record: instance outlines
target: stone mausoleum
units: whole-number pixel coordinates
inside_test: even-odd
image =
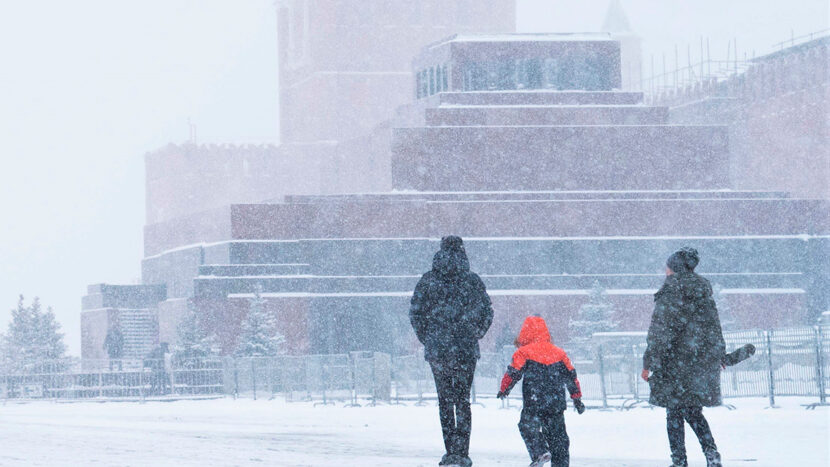
[[[826,197],[796,197],[770,183],[765,190],[741,190],[736,181],[730,122],[678,122],[671,105],[645,105],[642,91],[622,91],[621,41],[612,34],[514,34],[515,4],[504,1],[371,2],[377,15],[346,16],[344,0],[279,2],[282,136],[281,146],[169,146],[147,156],[147,221],[141,286],[92,285],[82,303],[83,357],[100,358],[107,327],[118,320],[126,335],[128,356],[140,357],[159,341],[176,342],[176,328],[190,303],[220,337],[226,352],[231,352],[254,291],[259,290],[280,323],[290,353],[332,353],[363,349],[408,354],[418,346],[407,319],[409,299],[420,274],[429,269],[441,235],[462,235],[474,270],[482,276],[494,303],[495,321],[483,344],[485,351],[515,334],[524,316],[540,313],[549,323],[555,341],[568,341],[568,323],[599,283],[623,331],[647,328],[654,293],[662,281],[666,257],[686,244],[701,251],[700,271],[719,287],[718,299],[740,328],[812,323],[828,306],[830,283],[830,203]],[[821,87],[827,105],[827,73],[803,85]],[[817,63],[827,69],[827,41]],[[338,54],[338,44],[349,44],[346,56]]]

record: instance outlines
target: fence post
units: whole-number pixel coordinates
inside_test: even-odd
[[[275,393],[274,370],[274,363],[277,357],[273,356],[265,361],[268,362],[267,369],[267,382],[268,386],[267,386],[270,390],[270,394],[269,400],[273,400],[276,396]]]
[[[633,375],[634,391],[634,398],[637,403],[641,400],[640,395],[640,376],[636,374],[636,369],[639,367],[638,362],[638,358],[640,355],[638,348],[636,344],[632,344],[632,362],[634,362],[635,375]]]
[[[815,344],[816,354],[816,375],[819,393],[820,402],[821,406],[826,404],[825,384],[824,377],[824,371],[822,333],[821,326],[814,326],[815,333],[816,345]]]
[[[371,373],[370,371],[371,379],[372,396],[371,403],[368,405],[373,407],[377,405],[377,396],[376,391],[377,393],[376,374],[376,357],[374,352],[371,353],[372,358],[371,363]]]
[[[143,379],[144,374],[144,370],[143,363],[141,367],[139,370],[139,395],[141,404],[146,402],[145,397],[145,390],[144,377]]]
[[[239,395],[238,371],[237,361],[236,357],[231,357],[233,364],[234,387],[234,399],[237,399]]]
[[[605,380],[604,362],[603,359],[602,345],[600,344],[597,348],[597,355],[599,368],[600,384],[601,393],[603,408],[608,408],[607,399]]]
[[[776,408],[775,403],[774,394],[775,390],[774,385],[774,375],[772,359],[771,331],[767,330],[768,331],[764,331],[766,336],[767,352],[768,377],[769,379],[769,394],[770,408]]]
[[[395,392],[393,405],[406,405],[400,401],[400,372],[396,370],[396,365],[395,361],[400,359],[400,357],[395,358],[393,357],[391,361],[390,371],[391,373],[391,380],[395,387]]]
[[[353,354],[349,354],[348,359],[349,369],[349,373],[351,381],[351,392],[352,402],[346,407],[360,407],[360,404],[358,403],[357,388],[357,377],[356,358]]]
[[[429,365],[424,358],[424,349],[419,349],[415,357],[416,373],[418,376],[417,382],[418,396],[418,402],[414,405],[419,406],[427,405],[426,399],[424,396],[424,381],[430,381],[431,377],[431,370]]]
[[[323,379],[322,384],[322,389],[323,405],[328,405],[327,396],[327,389],[329,382],[330,377],[330,373],[329,366],[325,363],[322,367],[322,375]]]
[[[483,403],[479,403],[477,402],[476,393],[476,388],[475,375],[473,375],[472,383],[471,388],[471,397],[472,399],[471,404],[474,405],[479,405],[482,407],[486,407]]]
[[[171,396],[175,396],[176,394],[176,370],[175,366],[174,366],[171,361],[170,370],[170,388]]]
[[[253,395],[253,400],[257,400],[256,391],[256,382],[255,361],[255,357],[251,357],[251,379]]]

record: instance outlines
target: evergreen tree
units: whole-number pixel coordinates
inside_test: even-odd
[[[7,339],[6,334],[0,333],[0,372],[4,373],[8,373],[10,368],[9,356],[9,352],[7,350]]]
[[[36,341],[38,344],[37,352],[40,358],[51,360],[65,357],[66,347],[63,341],[64,334],[60,332],[60,325],[57,321],[53,309],[48,306],[46,312],[41,313],[37,313]]]
[[[614,313],[613,306],[605,299],[605,292],[598,282],[595,282],[589,294],[589,302],[581,306],[577,315],[569,321],[570,342],[579,346],[588,348],[593,333],[614,331],[617,327],[617,323],[612,318]]]
[[[31,305],[26,306],[22,294],[18,302],[17,308],[12,310],[12,319],[8,327],[8,331],[4,340],[4,360],[11,368],[18,369],[29,363],[61,359],[65,356],[66,347],[63,341],[63,335],[60,331],[60,326],[51,307],[44,312],[37,297],[33,299]]]
[[[34,361],[36,354],[34,350],[35,336],[35,325],[36,319],[34,314],[34,310],[39,309],[39,302],[37,298],[30,307],[25,306],[23,294],[19,298],[17,308],[12,310],[12,319],[8,327],[6,343],[6,356],[9,363],[13,368],[18,369],[23,362],[28,361]]]
[[[248,314],[242,324],[240,340],[236,353],[241,356],[273,356],[279,353],[285,338],[279,333],[275,317],[265,309],[265,301],[261,296],[260,290],[258,288],[250,302]]]
[[[184,318],[177,327],[178,339],[177,343],[174,348],[174,356],[178,362],[192,361],[218,355],[220,352],[219,340],[215,333],[208,332],[203,322],[192,301],[188,301],[187,313]]]

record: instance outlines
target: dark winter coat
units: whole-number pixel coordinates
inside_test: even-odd
[[[104,344],[104,348],[109,358],[114,359],[122,358],[123,354],[124,340],[122,332],[116,328],[110,329],[105,338]]]
[[[537,413],[556,413],[565,411],[567,407],[565,389],[566,387],[572,399],[582,398],[580,386],[575,369],[565,351],[552,343],[544,318],[532,316],[525,319],[517,340],[518,348],[513,355],[511,363],[502,379],[500,392],[507,395],[516,383],[523,378],[523,403],[525,410]]]
[[[721,404],[720,378],[721,362],[726,350],[719,318],[709,281],[693,272],[684,272],[668,276],[663,286],[655,295],[655,307],[647,337],[648,346],[643,358],[643,368],[653,372],[649,380],[651,392],[650,403],[668,408],[702,406],[716,406]]]
[[[410,321],[417,337],[425,348],[425,357],[427,361],[453,364],[466,362],[480,358],[479,340],[486,334],[492,322],[493,312],[490,299],[483,283],[479,276],[471,272],[466,254],[462,246],[445,246],[442,241],[442,248],[434,256],[432,270],[423,275],[416,287],[411,300]]]
[[[149,368],[155,371],[164,371],[164,363],[165,355],[169,353],[169,349],[164,344],[156,347],[147,355],[144,361],[144,367]]]

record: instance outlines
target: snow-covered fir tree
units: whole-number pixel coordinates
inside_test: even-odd
[[[21,294],[16,308],[11,311],[12,315],[4,341],[4,362],[11,367],[20,367],[27,364],[49,360],[62,359],[65,355],[66,347],[63,341],[63,335],[60,331],[60,326],[51,307],[43,312],[38,297],[34,298],[30,305],[26,306]]]
[[[250,301],[248,314],[242,325],[239,343],[236,354],[242,356],[273,356],[278,354],[281,350],[284,338],[278,331],[276,317],[265,309],[265,300],[261,297],[261,292],[258,287]]]
[[[618,325],[612,318],[614,311],[613,307],[606,299],[604,289],[596,281],[589,293],[589,302],[581,306],[577,315],[570,320],[569,324],[570,342],[578,346],[587,347],[594,333],[614,331]]]
[[[66,346],[63,341],[64,334],[60,332],[60,325],[57,321],[52,307],[47,307],[46,312],[40,312],[38,305],[38,309],[35,313],[37,320],[37,325],[35,331],[36,338],[35,342],[37,346],[36,352],[39,357],[49,360],[62,358],[65,356]]]
[[[34,318],[32,307],[26,306],[24,302],[24,297],[20,295],[16,309],[11,310],[12,318],[9,324],[6,339],[5,351],[7,352],[6,356],[10,364],[14,366],[15,363],[34,360],[35,354],[32,344],[34,338],[35,316]]]
[[[179,324],[177,328],[178,339],[174,349],[174,358],[180,362],[185,362],[192,361],[218,355],[220,352],[219,340],[215,333],[207,332],[207,327],[196,310],[193,303],[190,299],[188,302],[187,313],[184,318]]]

